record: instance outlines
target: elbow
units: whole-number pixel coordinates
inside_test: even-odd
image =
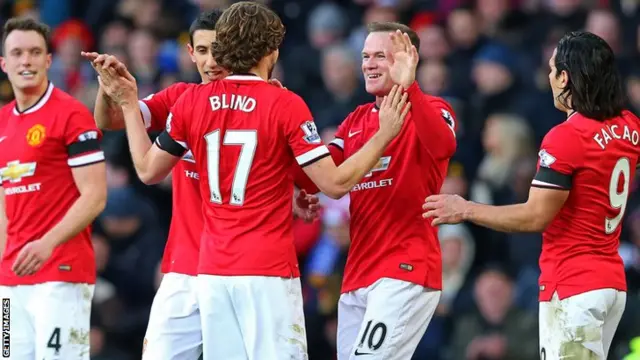
[[[138,169],[136,169],[138,176],[142,183],[146,185],[155,185],[159,183],[162,179],[154,174],[145,171],[141,171]]]
[[[329,187],[328,189],[322,190],[323,193],[332,199],[336,200],[340,199],[349,193],[349,192],[351,188],[343,185],[336,184],[334,185]]]

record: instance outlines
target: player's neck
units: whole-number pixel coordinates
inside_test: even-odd
[[[46,92],[49,84],[49,80],[45,80],[39,86],[31,88],[23,89],[17,89],[14,87],[13,89],[16,102],[16,107],[18,111],[23,111],[29,108],[37,103],[42,97]]]
[[[377,108],[380,108],[382,102],[384,98],[385,97],[376,96],[375,104]]]

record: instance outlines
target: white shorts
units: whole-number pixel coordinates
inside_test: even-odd
[[[300,279],[259,276],[226,276],[198,275],[198,299],[200,306],[202,325],[204,360],[308,360],[307,344]]]
[[[151,309],[150,316],[143,347],[143,360],[197,360],[202,353],[202,339],[200,313],[197,298],[197,280],[195,276],[173,273],[166,273],[163,278],[154,299]]]
[[[581,359],[598,360],[606,360],[613,338],[625,308],[626,302],[626,293],[612,289],[599,289],[559,300],[556,292],[550,302],[540,302],[539,308],[540,350],[542,360]]]
[[[405,360],[411,358],[429,323],[439,302],[441,291],[429,289],[409,282],[387,278],[383,278],[368,287],[342,294],[338,306],[338,327],[337,338],[338,360],[375,360]]]
[[[89,360],[90,350],[89,338],[91,307],[94,289],[94,285],[86,284],[59,282],[48,282],[43,284],[12,286],[0,286],[0,298],[2,298],[3,316],[9,316],[9,322],[10,328],[2,335],[9,334],[9,347],[4,346],[7,338],[3,338],[3,352],[2,356],[14,360]],[[6,351],[11,352],[6,357]]]

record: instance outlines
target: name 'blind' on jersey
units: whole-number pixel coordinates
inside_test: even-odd
[[[293,180],[289,172],[295,160],[303,167],[329,154],[328,149],[322,144],[309,110],[301,98],[290,91],[271,85],[256,76],[246,75],[235,75],[204,85],[199,85],[187,91],[173,107],[164,132],[157,140],[158,147],[180,157],[188,148],[193,152],[200,180],[200,188],[203,201],[204,230],[201,240],[199,273],[218,275],[249,275],[299,277],[299,271],[292,233],[292,214]]]

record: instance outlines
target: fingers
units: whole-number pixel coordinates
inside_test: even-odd
[[[411,102],[407,103],[401,115],[400,119],[403,120],[405,119],[409,112],[411,108]]]
[[[388,103],[388,99],[389,95],[383,97],[383,100],[380,106],[380,110],[381,109],[387,108],[386,107]],[[393,92],[393,87],[392,90]]]
[[[403,89],[402,86],[397,86],[396,88],[396,92],[394,93],[393,100],[391,104],[392,107],[396,110],[397,110],[400,103],[404,97],[405,94]]]
[[[413,45],[412,46],[411,40],[408,34],[407,33],[403,33],[402,38],[403,40],[403,44],[405,48],[405,51],[410,52]]]
[[[81,54],[81,56],[85,58],[86,60],[93,61],[97,58],[99,54],[96,52],[86,52],[82,51]]]
[[[428,196],[425,200],[425,203],[430,202],[436,202],[445,198],[447,195],[442,194],[438,194],[436,195],[432,195]]]
[[[395,108],[396,112],[400,112],[402,110],[406,103],[408,99],[408,93],[404,92],[402,95],[399,102],[397,103]]]
[[[19,276],[23,276],[31,274],[36,270],[39,265],[39,260],[34,254],[30,252],[30,247],[28,248],[23,248],[23,251],[21,251],[13,265],[13,271]]]

